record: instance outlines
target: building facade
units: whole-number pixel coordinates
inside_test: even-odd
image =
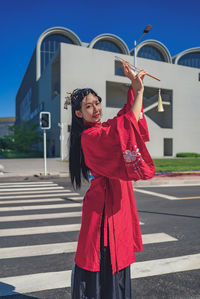
[[[15,117],[1,117],[0,120],[0,137],[5,136],[10,134],[9,127],[15,124]]]
[[[44,31],[39,38],[16,97],[16,124],[29,120],[39,123],[39,111],[50,111],[52,120],[51,129],[47,131],[48,148],[54,143],[57,156],[68,159],[68,142],[71,120],[71,107],[65,111],[64,106],[66,92],[71,92],[76,88],[91,87],[101,96],[103,113],[102,122],[114,117],[126,101],[126,94],[131,81],[123,75],[121,64],[115,57],[116,55],[132,63],[134,50],[129,50],[125,42],[119,37],[112,34],[101,34],[88,43],[82,42],[76,34],[67,28],[55,27]],[[198,113],[200,109],[200,48],[192,48],[172,57],[167,47],[157,40],[146,40],[137,46],[137,66],[160,78],[160,82],[146,76],[144,80],[144,109],[150,132],[150,141],[146,144],[153,158],[157,158],[174,156],[179,152],[200,152],[200,119]],[[160,88],[165,112],[157,113],[158,92]]]

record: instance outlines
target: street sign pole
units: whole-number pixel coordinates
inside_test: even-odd
[[[43,130],[43,134],[44,148],[44,174],[46,177],[47,173],[47,166],[46,151],[46,129]]]

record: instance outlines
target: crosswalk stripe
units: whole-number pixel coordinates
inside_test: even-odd
[[[24,246],[14,247],[4,248],[0,248],[0,259],[13,258],[38,256],[55,254],[70,253],[75,252],[77,248],[77,242],[66,242],[64,243],[46,244],[40,245]],[[170,236],[170,235],[163,233],[157,233],[153,234],[146,234],[142,235],[143,243],[144,244],[159,243],[166,242],[177,241],[177,239]]]
[[[0,237],[17,236],[27,235],[40,234],[44,234],[62,232],[66,232],[79,231],[81,226],[81,224],[67,224],[65,225],[59,225],[43,226],[35,227],[17,228],[1,229],[0,232]]]
[[[46,190],[54,190],[63,189],[65,188],[61,186],[45,187],[41,186],[43,187],[25,188],[16,188],[12,189],[14,188],[10,189],[12,188],[6,189],[0,189],[0,194],[5,194],[2,192],[9,192],[8,194],[15,194],[17,193],[12,191],[24,191],[23,193],[26,193],[26,191],[31,191]],[[21,193],[23,192],[19,192]]]
[[[81,224],[67,224],[65,225],[59,225],[45,226],[31,227],[19,228],[15,228],[1,229],[0,232],[0,237],[16,236],[23,235],[42,234],[60,232],[79,231],[81,227]]]
[[[82,211],[80,212],[74,212],[58,213],[36,214],[38,215],[22,215],[16,216],[18,215],[10,216],[1,216],[0,218],[0,222],[13,222],[20,221],[33,220],[50,219],[68,218],[71,217],[81,217],[82,215]],[[140,221],[140,225],[144,225],[144,223]]]
[[[47,197],[64,196],[68,197],[69,196],[73,194],[76,195],[80,195],[77,193],[70,193],[72,192],[67,193],[66,191],[70,191],[71,190],[67,190],[57,193],[54,192],[54,194],[48,193],[48,195],[46,191],[45,190],[45,194],[41,194],[42,193],[44,192],[37,192],[40,193],[40,194],[30,194],[30,195],[26,193],[26,195],[18,195],[14,196],[16,195],[8,196],[0,196],[0,199],[13,199],[20,198],[18,199],[25,198],[30,198]]]
[[[2,288],[1,286],[0,295],[3,296],[10,295],[18,293],[28,293],[53,289],[71,287],[71,270],[66,271],[62,271],[41,273],[9,277],[5,277],[1,278]],[[200,270],[200,254],[194,254],[190,255],[186,255],[182,256],[163,259],[159,259],[141,262],[136,262],[131,265],[131,279],[153,276],[165,274],[196,270]],[[8,289],[8,285],[12,285],[14,289]]]
[[[159,193],[157,192],[153,192],[146,190],[135,188],[134,189],[135,192],[142,193],[158,197],[172,200],[177,199],[177,197],[172,196],[164,194]]]
[[[191,254],[193,255],[188,255],[169,258],[145,261],[136,263],[131,265],[131,278],[139,278],[153,276],[166,274],[179,272],[195,270],[200,269],[200,254]]]
[[[71,283],[71,270],[70,270],[65,271],[51,272],[32,274],[12,277],[1,278],[1,283],[0,296],[4,296],[13,295],[17,293],[27,293],[41,291],[54,289],[61,288],[70,287]],[[13,288],[8,288],[8,285],[13,286]]]
[[[0,191],[3,188],[9,188],[7,187],[11,188],[8,190],[12,190],[14,188],[19,188],[26,187],[24,188],[31,187],[49,187],[58,186],[58,184],[22,184],[16,185],[14,184],[10,185],[0,184]]]
[[[5,216],[1,216],[0,218],[0,222],[11,222],[31,220],[35,220],[50,219],[68,218],[71,217],[81,217],[82,215],[82,211],[78,212],[74,212],[58,213],[53,213],[30,215],[23,215]]]
[[[33,182],[29,181],[31,182],[16,182],[4,183],[0,183],[0,186],[6,185],[6,186],[21,185],[37,184],[41,185],[45,184],[49,184],[50,185],[55,183],[51,181],[37,182],[39,181],[31,181]]]
[[[67,195],[71,195],[71,194],[71,190],[66,190],[68,189],[63,190],[59,190],[52,188],[55,190],[49,190],[49,188],[45,190],[28,191],[12,192],[6,193],[0,192],[0,195],[4,195],[8,194],[10,197],[10,195],[14,195],[14,196],[16,195],[25,194],[29,195],[27,194],[40,194],[55,193],[55,194],[58,193],[68,193],[66,192],[70,193],[70,194]],[[0,196],[0,199],[2,199],[2,196]]]
[[[162,243],[163,242],[177,241],[177,239],[165,233],[155,233],[151,234],[146,234],[142,235],[142,239],[144,244],[145,244]]]
[[[2,207],[0,208],[0,212],[11,211],[17,211],[34,210],[51,209],[65,208],[78,207],[82,206],[82,203],[69,203],[63,202],[62,204],[48,205],[37,205],[23,206],[11,207]]]
[[[14,204],[18,203],[16,204],[27,203],[25,204],[30,203],[37,203],[39,204],[44,202],[48,203],[49,202],[57,202],[55,201],[61,202],[65,202],[67,201],[63,198],[45,198],[29,199],[29,198],[24,200],[17,199],[19,200],[0,200],[0,205],[10,204]],[[68,199],[70,199],[69,197]]]

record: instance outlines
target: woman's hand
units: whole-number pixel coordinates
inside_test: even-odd
[[[131,69],[127,63],[123,62],[122,61],[123,69],[124,73],[126,77],[127,77],[131,80],[132,84],[132,87],[135,95],[136,94],[144,91],[143,79],[146,73],[146,71],[142,70],[137,74]]]

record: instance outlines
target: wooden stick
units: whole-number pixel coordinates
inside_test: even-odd
[[[114,57],[118,59],[118,60],[126,62],[130,67],[132,69],[139,72],[140,71],[142,71],[136,67],[135,66],[131,64],[127,61],[117,56]],[[160,81],[160,79],[148,73],[146,73],[146,75],[158,81]]]

